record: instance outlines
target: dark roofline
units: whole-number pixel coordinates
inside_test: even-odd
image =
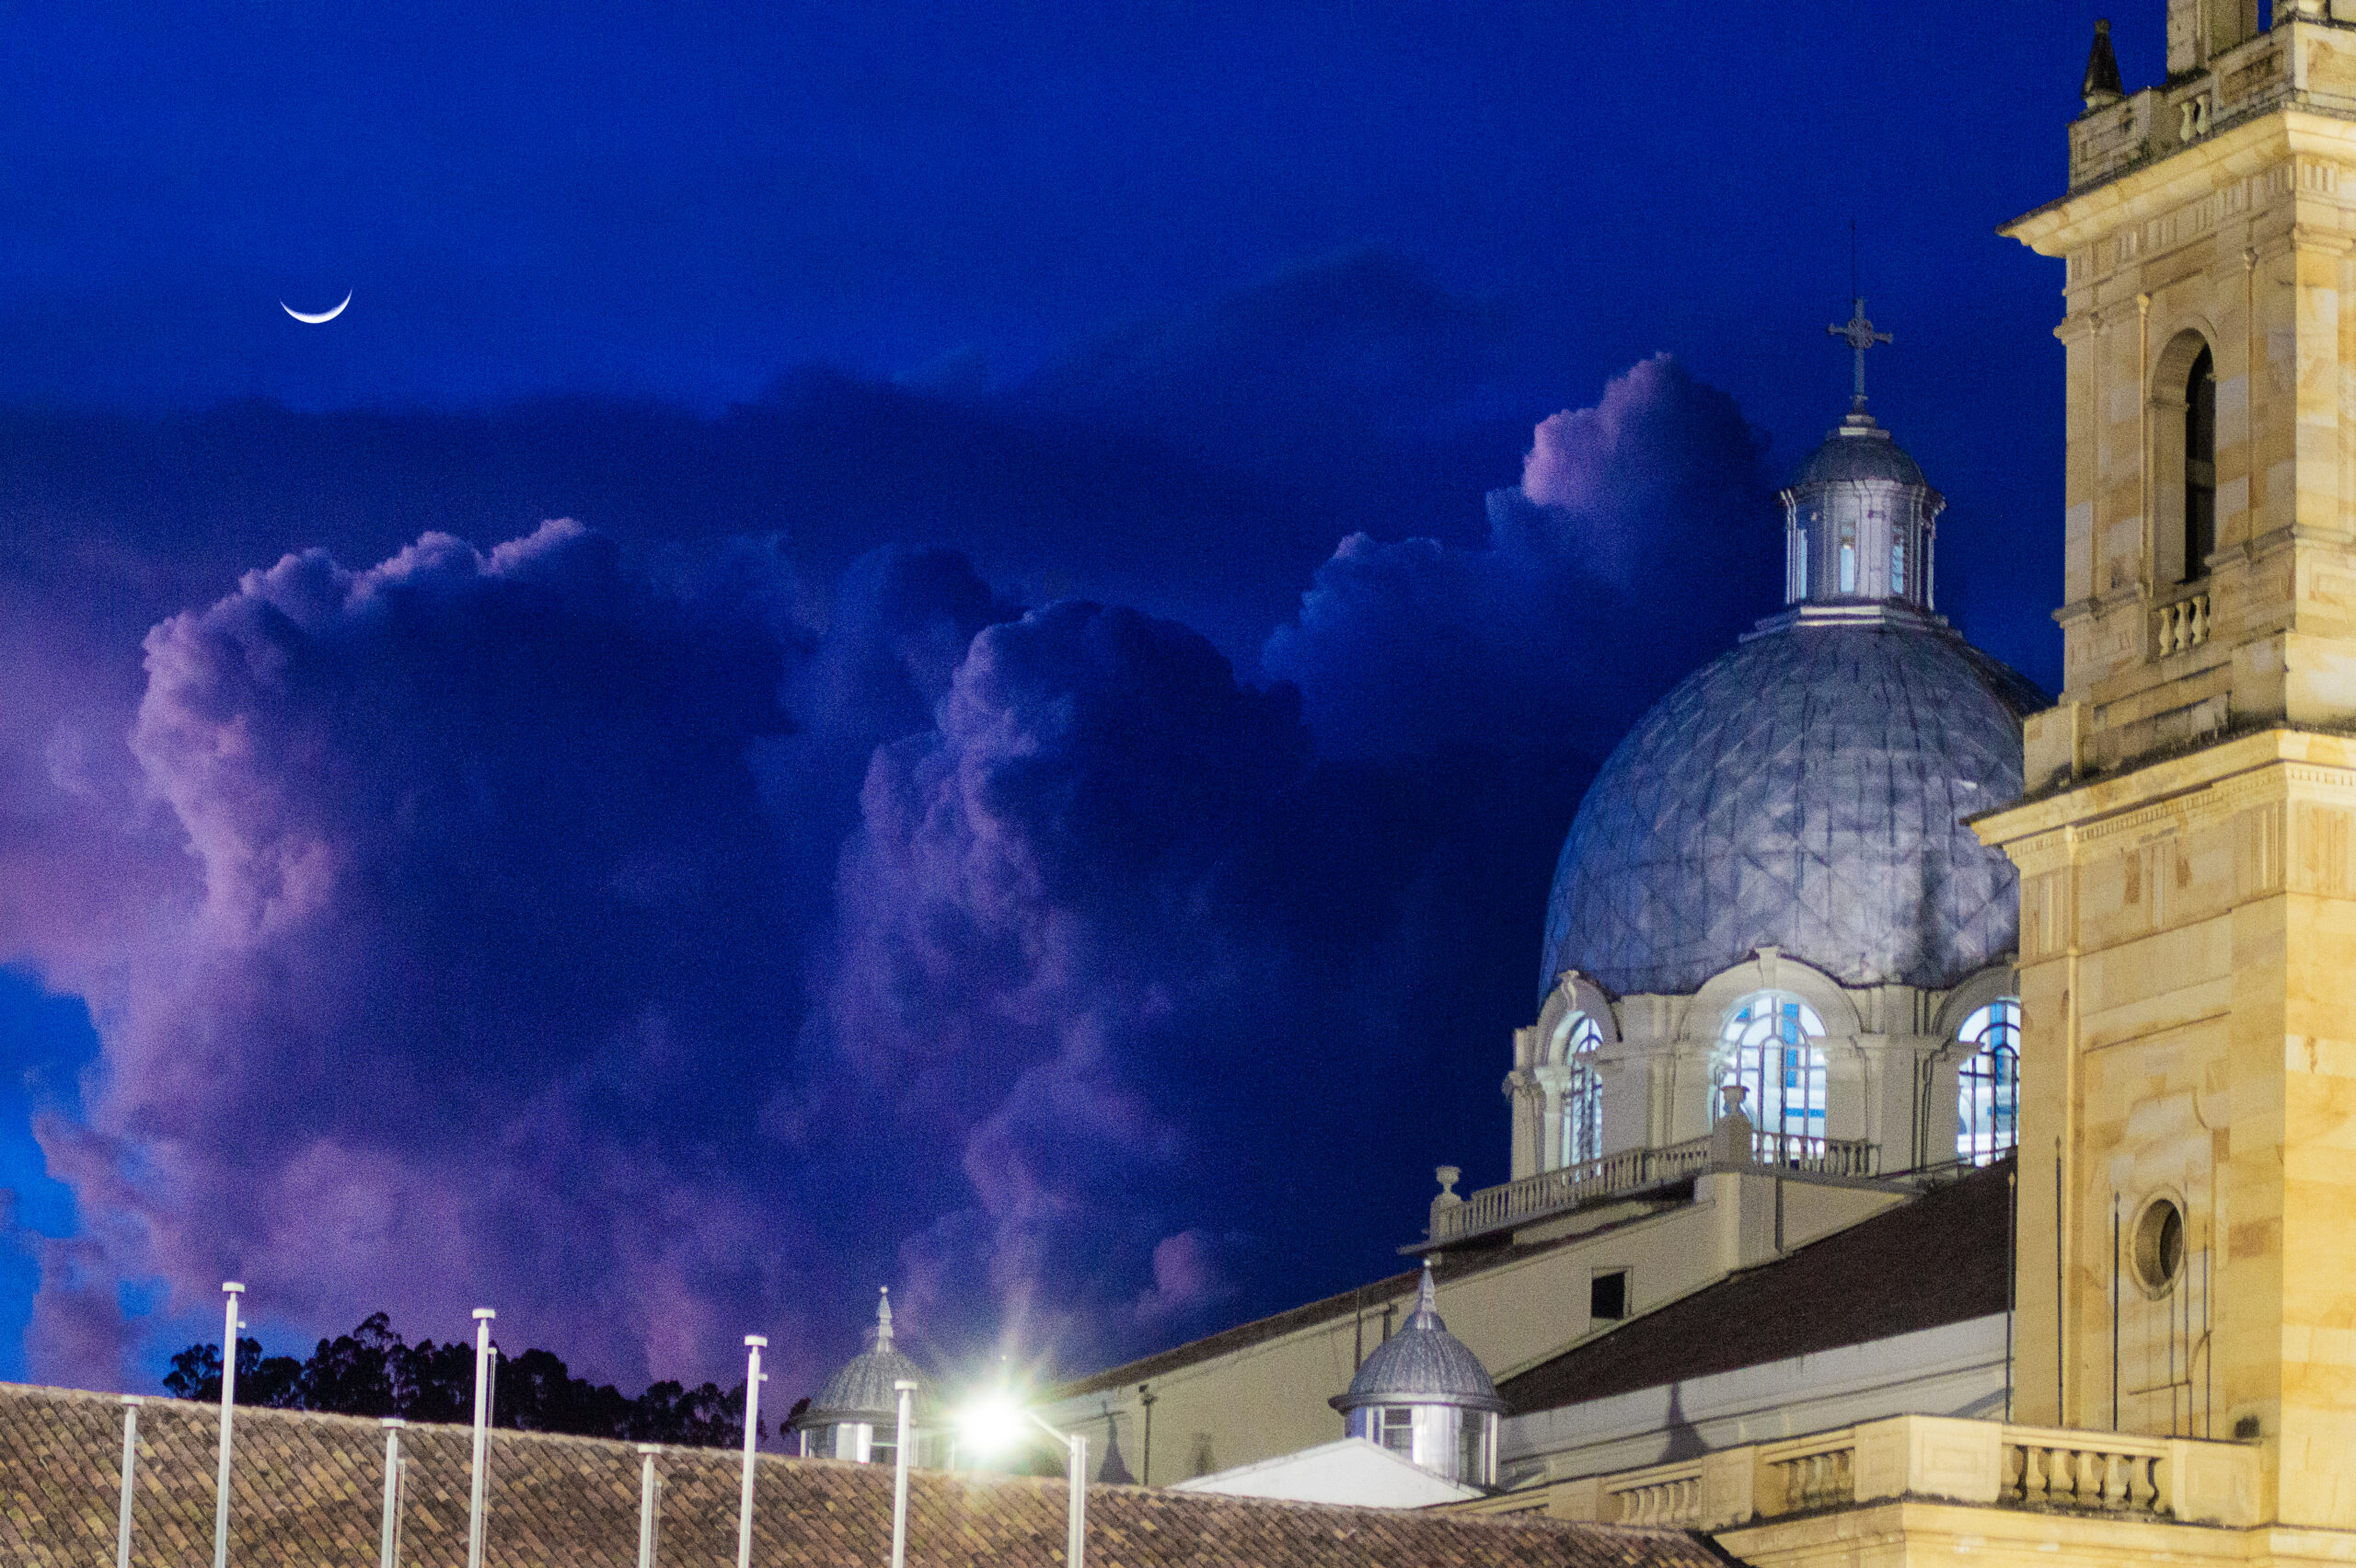
[[[1224,1330],[1138,1359],[1062,1383],[1041,1392],[1043,1401],[1058,1401],[1146,1381],[1351,1314],[1362,1307],[1374,1308],[1399,1296],[1413,1296],[1420,1282],[1419,1268],[1390,1275],[1359,1287]],[[1645,1210],[1576,1234],[1532,1243],[1467,1247],[1462,1241],[1430,1247],[1436,1283],[1446,1284],[1594,1238],[1692,1203],[1693,1187],[1690,1179],[1672,1190],[1643,1194],[1635,1200],[1650,1205]],[[1553,1216],[1540,1223],[1568,1216]]]
[[[2011,1186],[2015,1159],[2011,1156],[1761,1265],[1740,1271],[1623,1322],[1498,1384],[1512,1415],[1527,1414],[2003,1313],[2010,1307]]]

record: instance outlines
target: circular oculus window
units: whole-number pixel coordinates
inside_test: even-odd
[[[2183,1215],[2174,1201],[2164,1197],[2150,1202],[2136,1220],[2132,1238],[2131,1266],[2142,1288],[2155,1296],[2170,1290],[2182,1273],[2186,1256]]]

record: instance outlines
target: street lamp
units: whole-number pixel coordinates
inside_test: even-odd
[[[1026,1435],[1025,1422],[1068,1447],[1068,1484],[1067,1568],[1081,1568],[1084,1541],[1087,1440],[1083,1434],[1063,1432],[1004,1392],[987,1397],[967,1409],[959,1423],[973,1451],[986,1454],[1003,1450]]]

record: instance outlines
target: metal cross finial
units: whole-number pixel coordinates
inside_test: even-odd
[[[1828,335],[1844,339],[1854,351],[1854,409],[1862,410],[1865,403],[1865,351],[1877,343],[1892,343],[1892,334],[1874,331],[1872,324],[1865,316],[1863,296],[1854,296],[1853,317],[1844,325],[1827,325]]]

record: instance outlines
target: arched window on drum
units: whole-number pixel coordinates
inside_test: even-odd
[[[1958,1159],[1976,1165],[1988,1163],[2016,1146],[2018,1127],[2020,1004],[2015,997],[2001,997],[1975,1010],[1965,1021],[1957,1038],[1967,1053],[1958,1066]]]
[[[1826,1059],[1815,1043],[1825,1032],[1820,1017],[1805,1001],[1785,992],[1761,992],[1747,998],[1727,1017],[1714,1061],[1712,1118],[1715,1122],[1725,1103],[1719,1089],[1738,1084],[1747,1090],[1746,1111],[1759,1132],[1820,1141],[1826,1135]]]
[[[1600,1158],[1602,1152],[1602,1082],[1594,1064],[1594,1054],[1603,1040],[1600,1028],[1592,1017],[1584,1012],[1573,1014],[1564,1053],[1567,1072],[1561,1093],[1559,1165],[1575,1166]]]

